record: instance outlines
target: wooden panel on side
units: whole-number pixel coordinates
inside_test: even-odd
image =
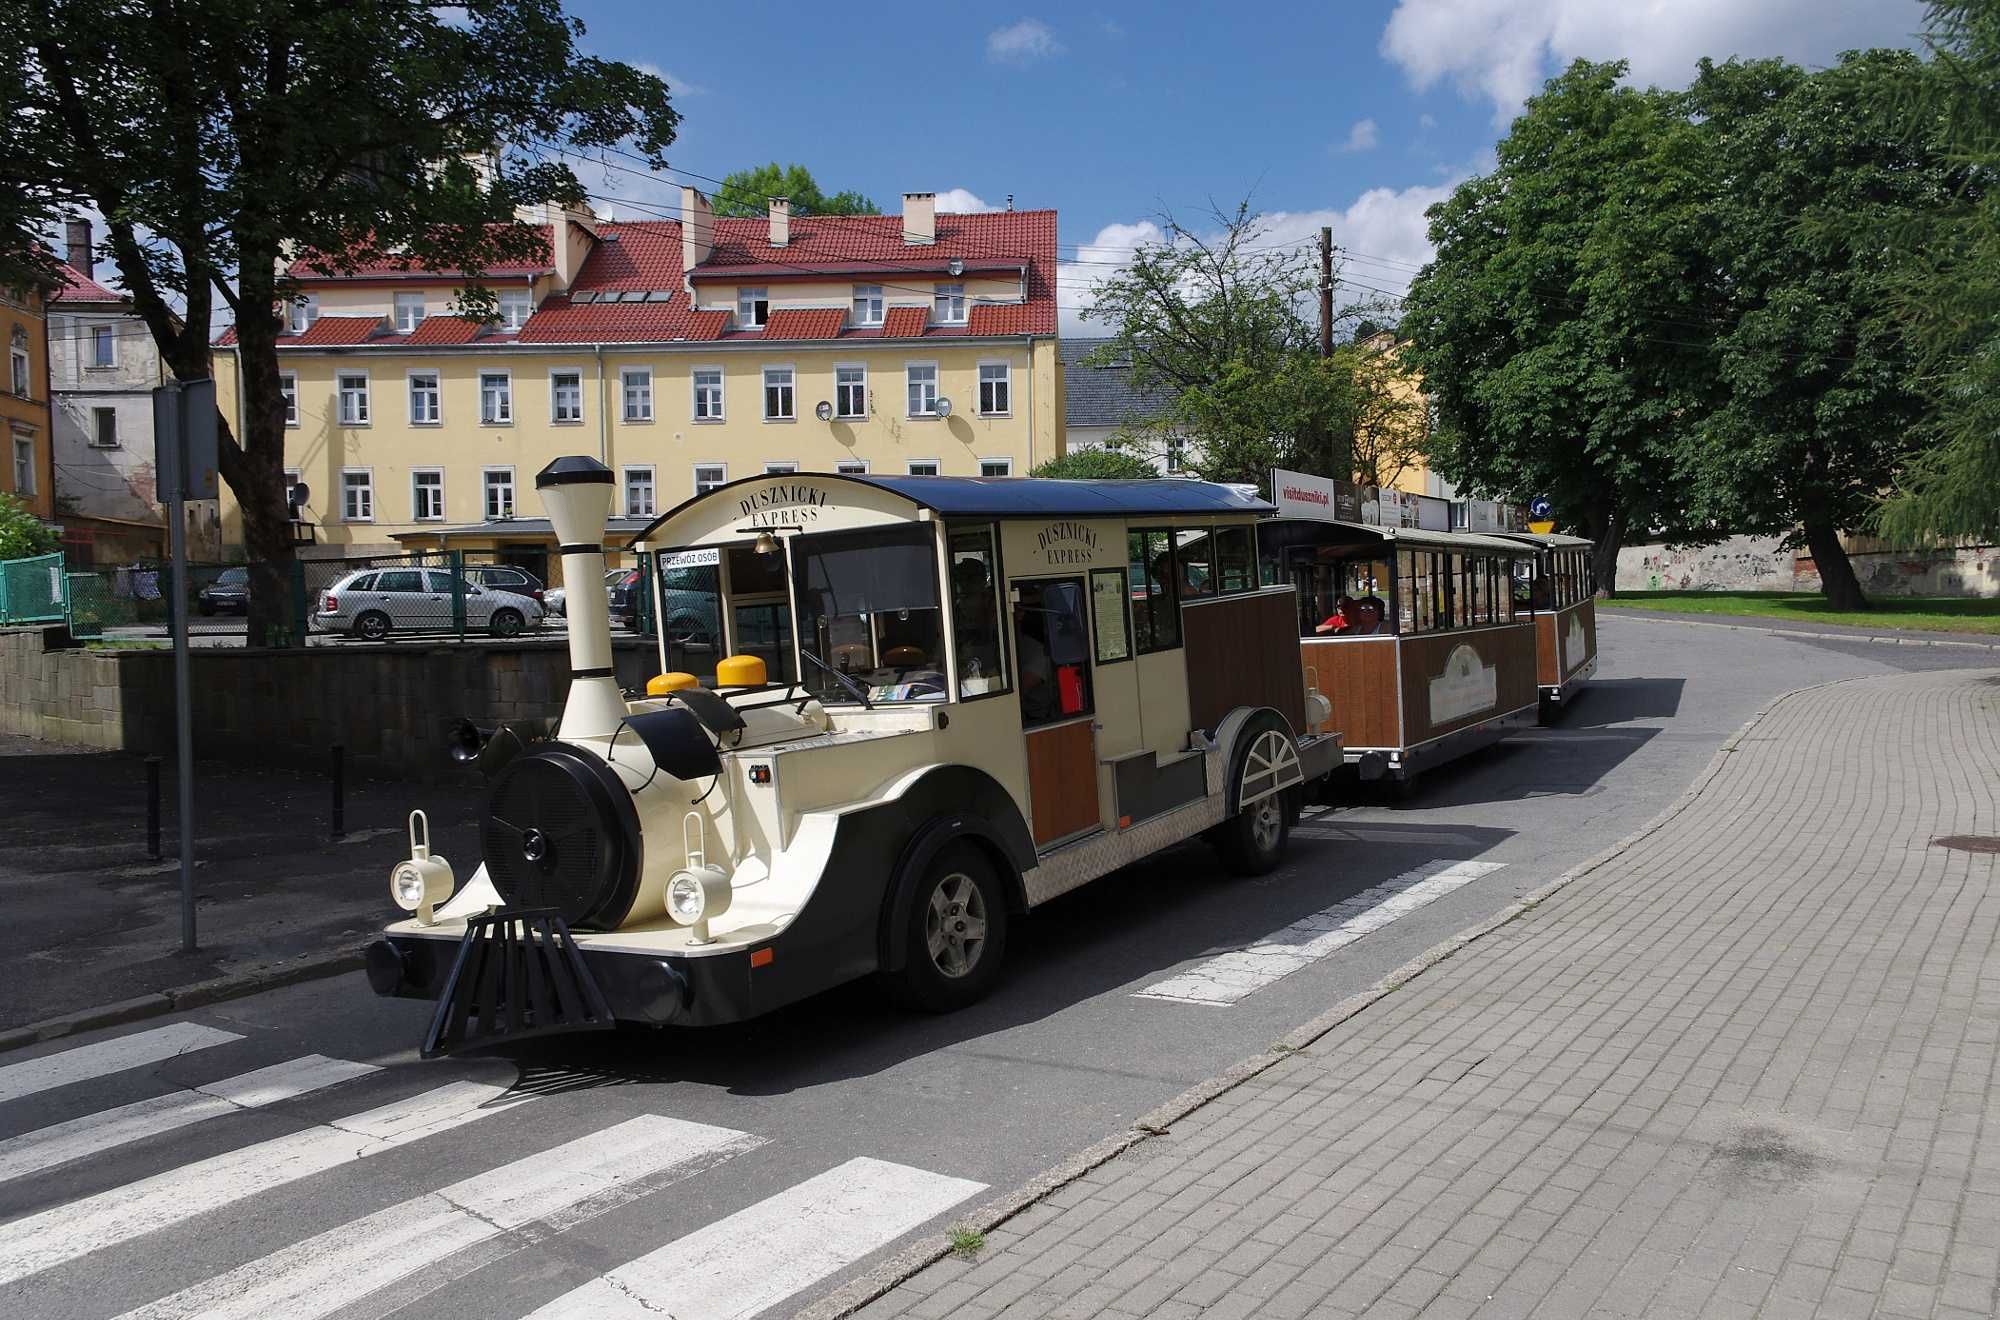
[[[1332,719],[1310,732],[1340,732],[1345,748],[1401,746],[1400,724],[1397,707],[1397,638],[1384,636],[1342,640],[1308,639],[1301,642],[1304,664],[1316,676],[1319,688],[1332,705]]]
[[[1538,703],[1535,627],[1524,621],[1459,632],[1402,637],[1404,746],[1411,746]]]
[[[1597,641],[1594,600],[1586,599],[1575,607],[1576,616],[1580,622],[1583,641],[1582,655],[1568,655],[1569,671],[1573,672],[1587,661],[1595,658],[1597,654]]]
[[[1100,825],[1097,766],[1092,721],[1084,719],[1025,733],[1029,775],[1033,839],[1038,847]]]
[[[1303,731],[1304,691],[1298,636],[1296,593],[1289,587],[1190,603],[1183,608],[1183,638],[1192,725],[1212,733],[1229,711],[1240,706],[1269,706],[1283,715],[1294,732]]]
[[[1535,616],[1537,647],[1537,681],[1543,686],[1554,687],[1559,685],[1562,677],[1558,643],[1558,614],[1545,612]]]

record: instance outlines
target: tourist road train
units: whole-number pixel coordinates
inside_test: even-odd
[[[748,478],[699,495],[660,517],[632,545],[647,556],[654,618],[702,621],[658,630],[660,672],[639,695],[617,685],[605,601],[590,591],[569,597],[570,689],[559,719],[459,731],[455,749],[488,779],[480,861],[464,879],[429,848],[427,822],[412,812],[412,856],[391,872],[391,896],[408,914],[368,950],[369,978],[378,994],[436,1000],[425,1056],[561,1031],[737,1022],[865,976],[917,1010],[952,1011],[994,985],[1013,924],[1050,900],[1149,854],[1201,837],[1235,874],[1261,874],[1281,862],[1299,809],[1344,763],[1397,779],[1533,718],[1539,701],[1534,602],[1539,558],[1567,547],[1271,516],[1275,506],[1235,487],[1183,480],[1109,482],[787,473]],[[559,539],[565,582],[598,582],[613,474],[593,458],[555,460],[535,483]],[[1556,666],[1558,698],[1586,674],[1582,663]]]

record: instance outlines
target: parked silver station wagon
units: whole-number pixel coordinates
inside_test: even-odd
[[[324,592],[312,620],[322,630],[348,633],[370,640],[379,640],[394,631],[446,631],[454,628],[452,575],[444,570],[413,568],[365,569],[344,576]],[[463,580],[465,626],[508,638],[541,623],[543,608],[527,596],[480,586]]]

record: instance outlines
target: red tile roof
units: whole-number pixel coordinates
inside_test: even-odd
[[[320,315],[303,335],[285,336],[280,341],[302,346],[350,345],[364,343],[388,334],[384,317]]]
[[[76,304],[94,304],[99,303],[124,305],[129,301],[126,295],[114,291],[66,264],[58,268],[61,284],[51,295],[49,301]]]
[[[682,290],[682,249],[681,226],[676,222],[655,222],[642,224],[606,223],[597,227],[598,239],[578,274],[574,287],[585,290]]]
[[[409,335],[400,337],[402,341],[411,345],[462,344],[482,338],[488,327],[464,317],[452,315],[434,315],[425,317]]]
[[[678,296],[671,302],[601,303],[576,304],[564,295],[548,297],[520,331],[519,342],[583,343],[596,342],[661,342],[693,337],[687,334],[689,316],[685,296]]]
[[[775,309],[769,313],[762,337],[767,340],[802,340],[831,339],[840,336],[846,312],[839,308],[814,308],[810,309]]]
[[[727,330],[730,322],[730,312],[718,309],[693,311],[689,314],[687,338],[691,340],[711,341],[720,339]]]
[[[975,302],[968,310],[967,333],[976,336],[1001,336],[1037,333],[1041,320],[1040,309],[1033,304],[991,304]]]
[[[292,277],[305,282],[321,279],[337,281],[372,280],[430,280],[461,277],[465,272],[425,270],[413,267],[406,258],[388,256],[356,265],[352,270],[341,270],[319,253],[308,251],[299,256],[290,269]],[[552,269],[549,251],[552,233],[551,226],[536,226],[540,240],[541,256],[536,260],[495,264],[485,270],[484,275],[490,278],[519,277],[541,274]]]
[[[924,334],[930,308],[918,306],[892,306],[887,309],[881,331],[883,338],[914,338]]]

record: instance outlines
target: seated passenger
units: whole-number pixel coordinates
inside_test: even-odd
[[[1386,617],[1386,603],[1372,592],[1355,603],[1359,617],[1355,631],[1360,634],[1372,635],[1380,631],[1382,623]]]
[[[1333,612],[1314,629],[1316,634],[1344,635],[1353,631],[1356,623],[1356,601],[1344,592],[1338,598]]]

